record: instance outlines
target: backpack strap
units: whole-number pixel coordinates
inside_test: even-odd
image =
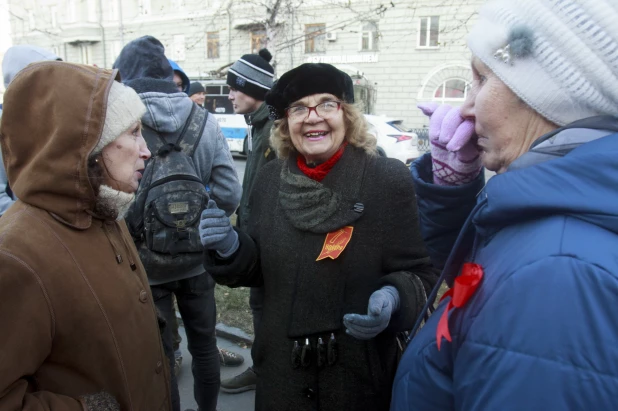
[[[165,138],[160,135],[157,131],[143,123],[142,128],[142,135],[146,142],[148,148],[153,158],[159,155],[159,151],[168,144]]]
[[[196,148],[203,134],[207,121],[209,112],[206,109],[198,108],[197,104],[194,104],[190,115],[186,123],[184,128],[175,144],[176,147],[180,147],[183,152],[191,158],[192,158]]]

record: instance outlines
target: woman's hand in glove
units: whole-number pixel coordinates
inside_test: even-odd
[[[199,228],[199,233],[201,242],[206,249],[211,250],[216,250],[221,257],[225,258],[231,256],[239,247],[238,235],[233,229],[230,221],[223,210],[218,209],[215,201],[209,200],[207,208],[202,213]]]
[[[346,333],[358,339],[365,340],[373,338],[386,329],[390,321],[391,315],[399,309],[399,294],[396,288],[392,286],[386,286],[372,293],[369,299],[368,312],[366,315],[356,314],[344,314],[343,321],[346,328]]]
[[[473,121],[462,117],[459,107],[453,107],[432,102],[419,104],[417,107],[430,118],[429,129],[429,137],[431,148],[433,179],[435,184],[449,186],[466,184],[472,182],[478,175],[482,167],[480,153],[476,144],[475,125]]]

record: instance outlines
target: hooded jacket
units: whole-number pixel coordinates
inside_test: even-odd
[[[183,92],[189,95],[190,81],[187,75],[186,74],[178,64],[174,61],[170,59],[168,59],[169,62],[174,72],[177,72],[180,77],[181,77],[182,81]]]
[[[154,307],[145,274],[124,222],[102,220],[94,214],[96,201],[95,192],[88,178],[87,159],[101,137],[108,94],[117,72],[60,62],[41,62],[29,66],[16,76],[4,95],[6,106],[0,127],[1,142],[8,178],[19,200],[0,220],[0,326],[6,332],[0,333],[0,410],[111,410],[92,403],[92,394],[107,393],[118,402],[121,410],[170,410],[169,379]]]
[[[248,150],[245,170],[242,187],[243,192],[240,205],[237,211],[237,228],[245,229],[248,223],[250,216],[251,206],[249,200],[250,195],[253,190],[254,183],[259,170],[270,161],[276,159],[276,152],[271,148],[269,139],[273,121],[269,117],[269,113],[268,106],[263,102],[260,107],[254,112],[245,116],[246,122],[250,127],[251,149]]]
[[[27,45],[18,45],[9,48],[4,56],[2,64],[3,79],[5,88],[7,88],[9,84],[18,72],[33,62],[49,60],[61,60],[57,55],[39,47]],[[3,160],[0,152],[0,217],[14,203],[15,199],[14,195],[8,191],[8,181],[4,169]],[[2,111],[0,108],[0,119],[2,115]]]
[[[466,222],[445,265],[444,277],[451,286],[465,261],[480,264],[485,274],[479,286],[464,306],[452,310],[447,320],[452,342],[442,338],[441,349],[437,348],[436,334],[438,322],[451,298],[446,298],[410,344],[401,361],[395,380],[391,410],[608,410],[617,408],[618,375],[618,319],[613,308],[618,298],[618,213],[616,209],[618,176],[618,118],[599,117],[580,121],[538,140],[530,151],[510,165],[508,172],[490,178]],[[420,170],[427,159],[421,159],[413,171],[416,185],[421,187],[426,200],[418,203],[425,222],[433,222],[426,233],[434,243],[445,232],[446,247],[452,247],[448,227],[459,225],[448,212],[451,204],[440,202],[445,193],[431,196],[432,186],[419,178],[430,173],[430,169]],[[462,193],[462,200],[473,199],[477,193]],[[437,245],[429,249],[443,253]]]
[[[132,88],[138,93],[147,109],[142,119],[143,124],[160,133],[177,133],[188,120],[194,103],[185,93],[179,92],[172,81],[173,75],[172,68],[164,55],[163,45],[154,37],[145,36],[128,43],[122,50],[114,65],[120,71],[123,83]],[[233,159],[225,138],[215,117],[209,114],[203,134],[197,146],[193,156],[195,167],[203,182],[210,190],[210,197],[217,203],[217,207],[225,211],[228,216],[232,214],[238,206],[242,192]],[[169,281],[185,279],[204,273],[204,269],[201,264],[188,272],[170,273]],[[161,283],[151,280],[151,285],[156,285]]]

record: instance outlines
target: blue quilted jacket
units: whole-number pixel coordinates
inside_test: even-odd
[[[436,346],[436,326],[449,299],[444,300],[408,347],[400,363],[393,389],[392,411],[415,410],[544,410],[618,410],[618,203],[618,135],[615,130],[604,131],[573,128],[543,141],[545,159],[525,157],[522,166],[492,178],[481,191],[482,180],[452,190],[449,198],[444,188],[425,183],[430,177],[431,157],[422,158],[411,168],[417,187],[420,217],[428,247],[436,263],[444,266],[444,275],[450,285],[465,261],[480,264],[485,272],[479,287],[464,307],[451,310],[448,322],[453,341],[442,340],[441,351]],[[463,228],[456,240],[453,234],[454,228]],[[464,224],[462,216],[470,213]]]

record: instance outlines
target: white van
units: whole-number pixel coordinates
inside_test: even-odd
[[[224,80],[206,80],[200,82],[205,86],[206,96],[204,107],[217,118],[218,122],[227,141],[230,151],[246,154],[248,127],[245,120],[244,115],[234,114],[233,108],[231,103],[228,99],[229,91],[229,87]]]

